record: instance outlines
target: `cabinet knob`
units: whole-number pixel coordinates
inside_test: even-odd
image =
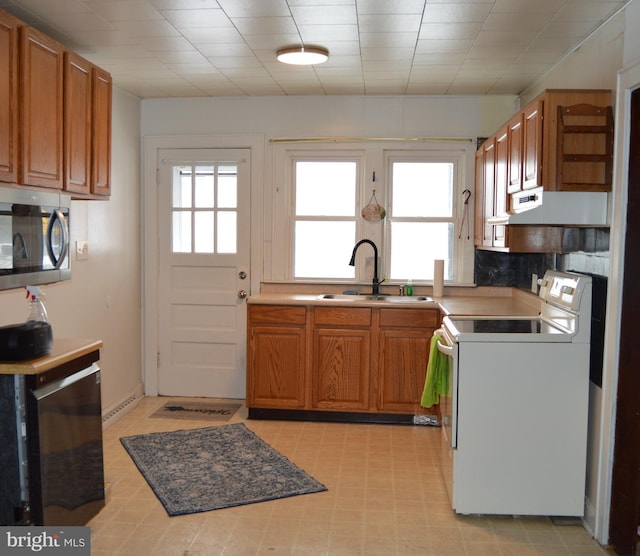
[[[238,294],[238,298],[243,299],[244,299],[248,296],[248,292],[245,290],[239,290],[237,296]]]

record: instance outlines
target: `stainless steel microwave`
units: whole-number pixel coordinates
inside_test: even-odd
[[[70,242],[69,229],[70,207],[70,196],[51,192],[29,190],[6,187],[0,187],[0,290],[57,282],[71,278],[69,247]]]

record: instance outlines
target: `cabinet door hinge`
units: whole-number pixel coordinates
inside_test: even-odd
[[[156,168],[156,185],[159,186],[160,184],[160,169],[158,168]]]
[[[160,365],[160,352],[157,352],[157,366],[159,369]]]

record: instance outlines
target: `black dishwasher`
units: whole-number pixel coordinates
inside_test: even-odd
[[[104,505],[104,485],[100,380],[100,371],[97,362],[100,352],[96,351],[36,375],[17,375],[5,377],[4,400],[10,402],[15,414],[16,449],[14,457],[8,459],[17,466],[9,475],[19,478],[19,486],[14,484],[12,505],[16,523],[32,525],[85,525]],[[5,382],[9,379],[13,382],[13,389]]]

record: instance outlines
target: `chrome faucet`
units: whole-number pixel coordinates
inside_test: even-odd
[[[377,247],[374,242],[368,239],[363,239],[359,241],[354,246],[351,259],[349,263],[350,266],[355,266],[355,258],[358,247],[364,243],[367,243],[371,245],[374,251],[374,274],[372,284],[372,295],[379,295],[379,285],[381,282],[378,277],[378,251]]]

